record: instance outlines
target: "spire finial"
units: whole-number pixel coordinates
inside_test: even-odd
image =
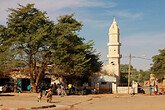
[[[114,17],[114,21],[112,22],[116,22],[115,19],[115,15]]]

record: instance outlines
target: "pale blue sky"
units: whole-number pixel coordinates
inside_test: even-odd
[[[83,25],[84,25],[80,33],[79,33],[81,37],[85,37],[86,41],[93,40],[95,44],[94,46],[101,55],[100,60],[104,61],[106,65],[107,63],[108,45],[107,47],[108,39],[109,28],[113,20],[113,16],[115,16],[118,25],[120,29],[120,41],[122,44],[121,49],[121,53],[123,57],[121,60],[121,64],[128,64],[129,60],[128,57],[130,52],[133,56],[140,57],[144,57],[148,59],[151,59],[153,56],[158,54],[158,49],[162,49],[165,48],[165,0],[0,0],[0,24],[6,25],[7,14],[8,14],[6,10],[9,8],[16,8],[18,3],[25,5],[28,3],[36,3],[35,7],[47,12],[47,16],[49,16],[51,20],[55,21],[58,16],[62,15],[75,13],[75,17],[78,21],[82,21]],[[132,64],[134,68],[146,70],[150,68],[151,60],[147,60],[138,58],[132,58]]]

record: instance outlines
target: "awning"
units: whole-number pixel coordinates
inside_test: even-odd
[[[94,80],[95,84],[97,82],[116,82],[116,77],[108,76],[109,75],[105,75],[103,76],[95,77]]]

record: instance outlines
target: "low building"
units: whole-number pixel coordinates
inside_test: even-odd
[[[10,69],[4,73],[2,72],[0,72],[0,86],[8,85],[8,87],[7,91],[11,92],[24,91],[31,91],[28,88],[28,86],[32,87],[31,80],[29,75],[27,71],[26,72],[26,68],[14,68]],[[49,75],[45,75],[43,79],[42,78],[42,82],[48,85],[50,85],[51,81],[51,77]]]
[[[114,86],[116,83],[116,77],[111,76],[107,75],[100,75],[102,76],[95,77],[94,80],[95,85],[94,85],[96,89],[97,89],[99,93],[115,93],[115,89]]]

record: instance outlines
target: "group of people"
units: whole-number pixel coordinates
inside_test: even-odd
[[[71,84],[65,85],[65,86],[61,83],[57,83],[59,84],[54,84],[53,83],[52,88],[55,92],[56,89],[57,95],[59,95],[64,96],[69,94],[73,94],[73,92],[75,89],[75,87]]]
[[[158,91],[158,86],[156,84],[154,87],[154,94],[156,95]],[[151,85],[150,86],[150,95],[152,95],[152,90],[153,92],[152,88],[153,89]]]
[[[60,85],[57,85],[57,90],[56,88],[57,94],[63,96],[68,94],[65,92],[65,88],[62,84],[58,84]]]
[[[158,91],[158,85],[155,84],[153,88],[152,86],[149,82],[149,92],[151,96],[153,91],[154,91],[154,94],[157,95]],[[130,90],[130,93],[132,96],[135,95],[135,89],[134,85],[133,85]],[[143,90],[141,90],[141,93],[145,93],[145,91]]]
[[[53,92],[51,88],[50,87],[47,91],[46,89],[46,94],[45,95],[47,99],[46,101],[50,103],[52,100],[52,98]],[[36,101],[40,102],[43,95],[42,90],[39,90],[39,93],[37,97],[38,100]]]
[[[40,102],[43,95],[44,94],[47,98],[47,102],[51,102],[52,100],[52,96],[54,91],[55,92],[56,90],[57,94],[57,95],[61,95],[62,96],[67,95],[66,91],[64,90],[68,90],[70,92],[67,94],[70,94],[72,89],[74,88],[72,84],[68,84],[68,86],[66,87],[63,86],[63,84],[59,83],[58,84],[54,83],[55,84],[48,86],[50,87],[46,87],[43,85],[39,86],[38,90],[40,91],[38,91],[39,93],[37,97],[39,103]]]
[[[42,97],[43,97],[43,93],[45,95],[47,99],[46,99],[48,103],[49,101],[49,104],[52,100],[53,91],[51,87],[47,85],[46,85],[43,83],[41,83],[38,89],[38,93],[39,92],[37,97],[37,101],[40,102]]]

